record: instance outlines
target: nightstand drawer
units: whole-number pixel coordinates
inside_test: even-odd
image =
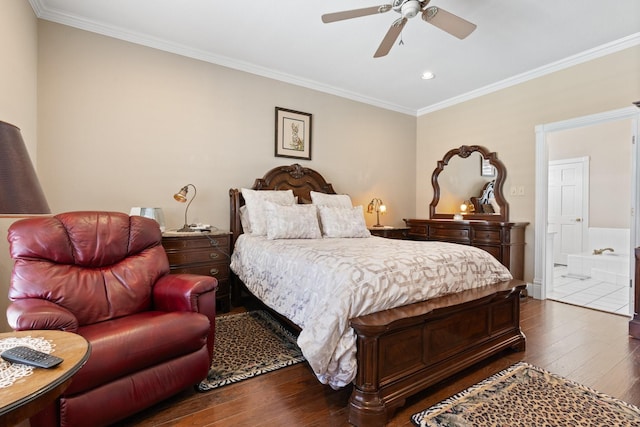
[[[229,256],[224,252],[214,249],[207,249],[205,250],[187,250],[176,252],[167,251],[167,256],[171,266],[176,266],[186,264],[192,264],[208,262],[215,262],[226,259]]]
[[[163,247],[168,251],[174,250],[178,251],[196,249],[216,247],[220,248],[225,251],[228,251],[229,241],[229,235],[205,235],[197,233],[192,239],[190,235],[189,238],[163,238]]]
[[[381,237],[395,239],[407,239],[408,237],[409,227],[370,227],[368,229],[372,236],[376,236]]]

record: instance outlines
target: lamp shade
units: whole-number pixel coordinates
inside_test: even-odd
[[[367,210],[368,213],[376,213],[376,217],[377,219],[376,224],[372,227],[382,227],[382,226],[379,219],[381,212],[383,215],[386,211],[386,207],[381,199],[377,198],[374,198],[369,204]]]
[[[11,124],[0,121],[0,214],[46,214],[51,212],[22,138],[19,128]]]
[[[133,207],[130,211],[130,215],[135,215],[153,219],[158,222],[160,230],[164,233],[166,229],[165,225],[165,221],[164,214],[162,208],[155,207],[151,208],[147,207]]]
[[[174,194],[174,200],[183,203],[187,202],[187,196],[189,187],[192,187],[194,191],[191,199],[187,204],[185,209],[184,218],[184,224],[182,228],[177,230],[179,232],[191,232],[196,231],[191,228],[188,222],[187,217],[188,210],[190,205],[195,198],[197,194],[197,190],[194,184],[188,184],[181,188],[179,192]]]

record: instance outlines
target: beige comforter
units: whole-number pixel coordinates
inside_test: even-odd
[[[351,382],[356,374],[356,335],[348,323],[351,318],[513,278],[508,270],[487,252],[470,246],[439,242],[423,242],[387,239],[376,237],[365,238],[268,240],[264,237],[241,235],[237,241],[231,261],[231,267],[251,292],[269,306],[301,327],[298,344],[319,380],[335,388],[343,387]]]

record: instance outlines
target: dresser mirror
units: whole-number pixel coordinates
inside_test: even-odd
[[[508,204],[503,195],[503,185],[506,178],[506,169],[503,163],[497,158],[497,154],[481,146],[473,145],[469,146],[463,145],[446,153],[442,160],[438,161],[437,166],[432,175],[432,184],[434,191],[433,199],[430,205],[430,219],[437,219],[476,220],[497,221],[508,222]]]

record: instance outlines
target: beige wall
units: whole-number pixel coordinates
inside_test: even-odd
[[[28,150],[35,164],[36,159],[37,135],[37,20],[33,11],[27,1],[19,0],[5,0],[0,6],[0,50],[2,54],[2,65],[0,69],[0,121],[8,122],[20,128]]]
[[[482,145],[495,152],[506,166],[508,172],[505,187],[507,199],[510,205],[510,220],[515,221],[526,221],[530,223],[526,231],[525,280],[531,283],[534,275],[535,169],[535,126],[631,106],[631,102],[640,100],[640,45],[523,83],[452,107],[418,117],[416,164],[416,216],[428,218],[429,208],[433,193],[429,179],[436,163],[449,149],[463,145]],[[509,189],[513,186],[524,186],[525,196],[509,196]]]
[[[21,129],[21,133],[35,166],[37,157],[37,19],[28,2],[24,0],[4,0],[0,5],[0,52],[2,52],[2,66],[0,66],[0,120],[13,124]],[[7,293],[12,266],[12,262],[8,254],[7,229],[17,218],[0,215],[0,331],[10,330],[6,320],[5,312],[8,305]]]
[[[220,228],[229,228],[228,188],[250,185],[272,167],[296,162],[291,159],[274,157],[275,106],[313,113],[312,161],[300,161],[301,165],[315,168],[332,183],[336,191],[349,193],[357,204],[366,204],[374,197],[381,197],[390,208],[385,222],[400,225],[403,217],[415,210],[415,117],[369,106],[341,98],[45,21],[39,21],[39,150],[43,159],[38,172],[53,212],[84,209],[104,209],[128,212],[133,205],[164,208],[168,229],[182,226],[185,205],[174,202],[172,195],[189,182],[197,187],[197,197],[189,211],[189,222],[209,223]],[[367,215],[370,224],[374,216]]]
[[[632,121],[627,119],[601,123],[594,125],[547,133],[547,139],[549,160],[560,160],[584,157],[589,157],[589,227],[630,229],[631,211]]]

